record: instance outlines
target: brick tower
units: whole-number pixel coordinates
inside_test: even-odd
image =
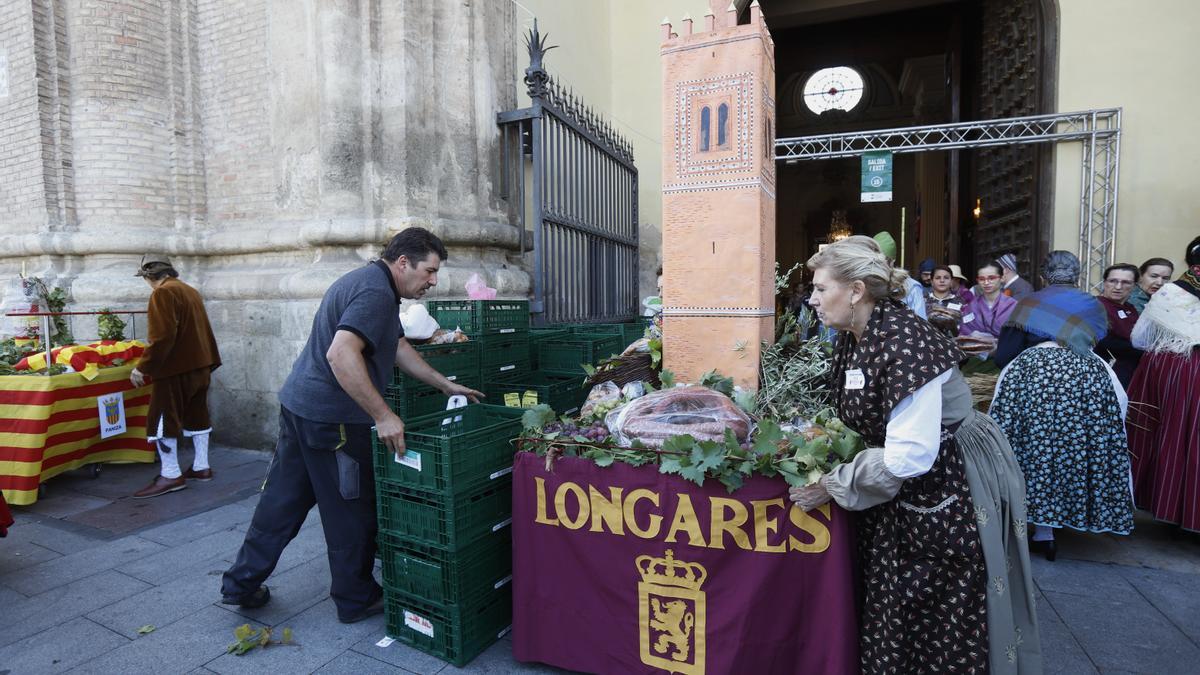
[[[737,26],[732,7],[724,22],[730,27],[715,29],[711,11],[704,18],[704,32],[693,33],[691,19],[685,18],[677,35],[668,21],[663,22],[663,258],[664,348],[665,368],[674,372],[679,381],[698,381],[704,372],[714,369],[745,387],[757,388],[761,343],[773,339],[775,239],[774,93],[775,89],[774,47],[756,0],[751,6],[751,23]]]

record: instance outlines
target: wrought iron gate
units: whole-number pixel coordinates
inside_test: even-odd
[[[636,317],[639,309],[638,276],[638,179],[630,145],[604,120],[549,76],[542,63],[547,48],[535,22],[527,37],[530,65],[524,72],[531,107],[497,114],[502,136],[502,196],[508,200],[523,231],[526,218],[533,224],[533,284],[531,304],[534,325],[589,322],[612,322]],[[527,170],[531,170],[531,185],[527,185]]]

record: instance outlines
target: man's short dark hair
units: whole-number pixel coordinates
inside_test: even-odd
[[[413,267],[428,257],[430,253],[436,253],[442,262],[448,258],[448,254],[441,240],[435,235],[423,228],[417,227],[410,227],[396,234],[387,245],[381,257],[388,262],[395,262],[402,256],[406,257],[409,263]]]
[[[1118,271],[1122,271],[1131,272],[1133,275],[1133,280],[1135,283],[1139,281],[1141,273],[1137,267],[1128,263],[1120,263],[1109,266],[1104,270],[1102,280],[1107,280],[1111,272]]]
[[[1169,268],[1174,272],[1174,265],[1170,260],[1159,257],[1147,259],[1140,267],[1139,270],[1141,274],[1145,274],[1149,267],[1154,266],[1165,266]]]
[[[152,281],[157,281],[167,277],[178,278],[179,274],[174,267],[167,265],[157,265],[146,270],[143,276]]]

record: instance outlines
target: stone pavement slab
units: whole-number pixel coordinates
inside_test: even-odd
[[[1160,612],[1193,642],[1200,645],[1200,593],[1197,592],[1200,579],[1197,575],[1170,571],[1139,568],[1123,568],[1122,572],[1134,587]],[[1196,668],[1200,672],[1200,662]]]
[[[227,647],[235,642],[234,629],[241,624],[249,623],[254,627],[260,627],[242,617],[211,606],[127,643],[68,672],[75,673],[95,673],[99,675],[111,675],[117,673],[124,675],[155,675],[163,673],[185,673],[200,667],[226,653]]]
[[[144,530],[137,534],[141,537],[168,546],[177,546],[225,530],[249,523],[258,500],[258,493],[250,497]]]
[[[91,576],[68,583],[27,599],[5,609],[0,616],[0,646],[4,646],[56,627],[95,610],[126,598],[148,588],[148,584],[111,570],[107,570]]]
[[[1043,656],[1043,670],[1046,675],[1096,675],[1098,672],[1074,636],[1042,594],[1038,592],[1036,598],[1036,610]]]
[[[399,671],[395,666],[371,658],[354,651],[344,652],[315,672],[318,675],[393,675]]]
[[[60,553],[29,541],[11,541],[4,540],[0,546],[0,578],[14,571],[56,558],[61,557]]]
[[[1194,673],[1200,662],[1200,648],[1182,633],[1145,599],[1114,598],[1100,592],[1090,596],[1066,595],[1046,590],[1045,597],[1071,631],[1090,659],[1101,672],[1116,670],[1151,673]]]
[[[164,583],[178,576],[181,569],[197,566],[213,566],[226,569],[225,559],[231,550],[236,551],[244,539],[244,532],[231,525],[229,528],[180,545],[162,550],[126,564],[120,568],[123,573],[156,585]]]
[[[224,565],[207,563],[178,570],[178,577],[88,613],[87,618],[131,639],[137,637],[137,629],[148,624],[160,629],[214,604],[220,598],[220,575],[225,569]]]
[[[78,617],[37,635],[32,636],[0,649],[0,663],[6,672],[18,673],[61,673],[126,644],[129,640],[83,617]]]
[[[291,627],[297,645],[273,647],[253,651],[242,656],[228,654],[206,664],[206,668],[222,675],[244,674],[255,675],[269,670],[287,673],[308,673],[316,671],[348,650],[367,635],[383,634],[383,614],[352,624],[342,624],[337,621],[334,603],[328,598],[275,628]]]
[[[545,674],[564,674],[574,672],[535,663],[521,663],[514,660],[511,653],[512,645],[510,640],[502,639],[485,651],[470,663],[461,668],[449,666],[440,671],[439,675],[455,675],[459,674],[482,675],[508,675],[532,673]]]
[[[165,549],[162,545],[136,537],[125,537],[74,553],[66,555],[0,576],[0,583],[28,596],[34,596],[63,585],[95,574],[102,571],[121,567]]]
[[[98,546],[110,538],[103,534],[92,531],[85,533],[78,532],[81,528],[75,525],[31,515],[21,507],[15,507],[14,516],[18,524],[11,529],[7,537],[3,540],[4,548],[0,548],[0,555],[10,545],[21,543],[32,543],[63,555],[67,555]]]

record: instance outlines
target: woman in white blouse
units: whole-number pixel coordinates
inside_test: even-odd
[[[1025,529],[1023,477],[1002,433],[987,416],[972,410],[970,392],[956,366],[963,356],[952,339],[918,318],[901,303],[891,289],[903,288],[904,271],[894,269],[873,240],[857,235],[831,245],[807,261],[815,276],[811,304],[824,324],[839,330],[832,369],[835,404],[839,417],[863,436],[869,448],[808,487],[791,489],[791,499],[808,510],[831,499],[843,508],[858,512],[857,522],[863,599],[860,632],[860,650],[863,672],[926,672],[951,670],[1002,673],[1040,672],[1041,663]]]

